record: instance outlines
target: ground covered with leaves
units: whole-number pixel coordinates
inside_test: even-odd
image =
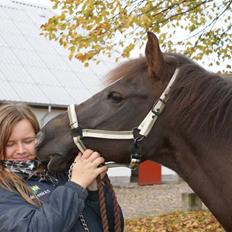
[[[134,219],[126,219],[125,224],[125,232],[224,232],[224,231],[212,214],[208,211],[192,211],[190,212],[176,212],[159,216],[150,217],[146,217]]]

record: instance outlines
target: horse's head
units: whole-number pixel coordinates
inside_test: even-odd
[[[109,86],[86,101],[76,107],[76,112],[80,126],[83,128],[120,131],[131,130],[139,125],[144,118],[151,109],[157,99],[159,98],[173,74],[175,70],[181,63],[174,56],[162,53],[160,49],[158,40],[153,33],[148,33],[148,41],[146,46],[145,57],[129,61],[123,64],[111,72],[108,77]],[[73,141],[67,113],[62,113],[48,123],[42,128],[43,140],[38,146],[38,155],[40,159],[46,161],[50,160],[49,168],[53,170],[60,169],[58,170],[67,169],[77,153],[77,149]],[[131,153],[133,146],[133,141],[129,140],[117,140],[88,138],[84,138],[83,141],[87,148],[96,150],[103,154],[106,161],[114,161],[120,163],[129,163]],[[166,126],[161,117],[160,117],[149,135],[142,141],[142,149],[143,159],[151,159],[152,155],[159,150],[165,145],[166,150],[168,147],[168,139],[165,140],[165,130]]]

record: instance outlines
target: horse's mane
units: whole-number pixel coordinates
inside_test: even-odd
[[[213,73],[207,71],[195,63],[190,63],[180,68],[180,73],[171,93],[167,107],[171,107],[171,112],[169,112],[174,123],[181,125],[181,127],[196,134],[199,132],[204,133],[205,137],[209,138],[215,135],[220,138],[224,138],[232,133],[232,82],[227,79],[221,77],[220,75]]]
[[[180,68],[180,72],[171,92],[166,108],[168,108],[169,114],[172,122],[179,125],[183,128],[200,133],[204,132],[206,136],[216,135],[222,137],[224,137],[232,133],[232,108],[232,80],[231,82],[226,78],[222,78],[220,75],[213,73],[207,71],[197,64],[182,55],[172,54],[175,58],[177,63]],[[146,59],[142,57],[140,58],[131,60],[122,64],[110,72],[107,76],[107,83],[112,83],[126,76],[141,72],[147,69]]]

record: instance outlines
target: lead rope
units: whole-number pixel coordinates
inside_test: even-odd
[[[108,220],[107,217],[105,200],[104,193],[104,181],[98,175],[97,180],[99,195],[99,204],[103,226],[103,232],[109,232]],[[114,232],[121,232],[121,211],[114,191],[111,183],[107,174],[106,175],[106,183],[108,186],[112,196],[113,201],[114,213]],[[82,213],[79,217],[81,219],[80,220],[85,232],[89,232],[89,230],[85,219]],[[68,178],[69,180],[71,179],[72,169],[74,164],[73,162],[69,169],[68,174]]]
[[[104,187],[105,183],[108,190],[109,188],[109,191],[112,197],[114,213],[114,232],[121,232],[121,210],[119,205],[112,185],[107,174],[106,174],[104,179],[106,180],[104,182],[100,177],[100,176],[97,177],[97,181],[99,194],[99,203],[101,215],[102,222],[103,232],[109,232],[109,224],[107,216],[107,210],[106,208]]]
[[[107,214],[105,198],[104,187],[104,182],[101,178],[100,175],[98,176],[97,177],[98,193],[99,205],[101,217],[102,223],[103,232],[109,232],[109,228]]]
[[[112,185],[108,176],[107,174],[106,176],[106,180],[105,184],[106,183],[109,190],[111,194],[113,202],[114,214],[114,232],[121,232],[121,210],[117,200],[117,198]]]
[[[85,219],[82,213],[81,215],[80,213],[79,218],[85,232],[89,232],[89,230]],[[75,163],[76,162],[73,162],[70,167],[68,173],[68,180],[71,180],[71,176],[73,167]]]

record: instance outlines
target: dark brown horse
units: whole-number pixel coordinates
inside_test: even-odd
[[[172,77],[176,69],[180,70],[170,91],[163,111],[158,118],[148,135],[144,137],[140,144],[142,160],[154,160],[174,170],[190,185],[227,231],[232,231],[232,148],[231,144],[232,134],[232,84],[228,79],[224,79],[218,75],[207,71],[189,59],[181,55],[161,52],[158,40],[153,33],[148,33],[148,41],[146,47],[146,57],[132,60],[123,64],[111,72],[108,80],[111,85],[88,100],[76,107],[77,116],[81,127],[108,130],[130,130],[138,126],[159,98]],[[78,150],[73,142],[67,113],[63,113],[52,120],[42,129],[44,138],[37,149],[40,159],[46,161],[50,160],[49,166],[50,170],[59,170],[67,169]],[[130,140],[122,140],[87,138],[82,138],[86,147],[100,151],[107,161],[114,161],[120,163],[129,164],[134,143]]]

